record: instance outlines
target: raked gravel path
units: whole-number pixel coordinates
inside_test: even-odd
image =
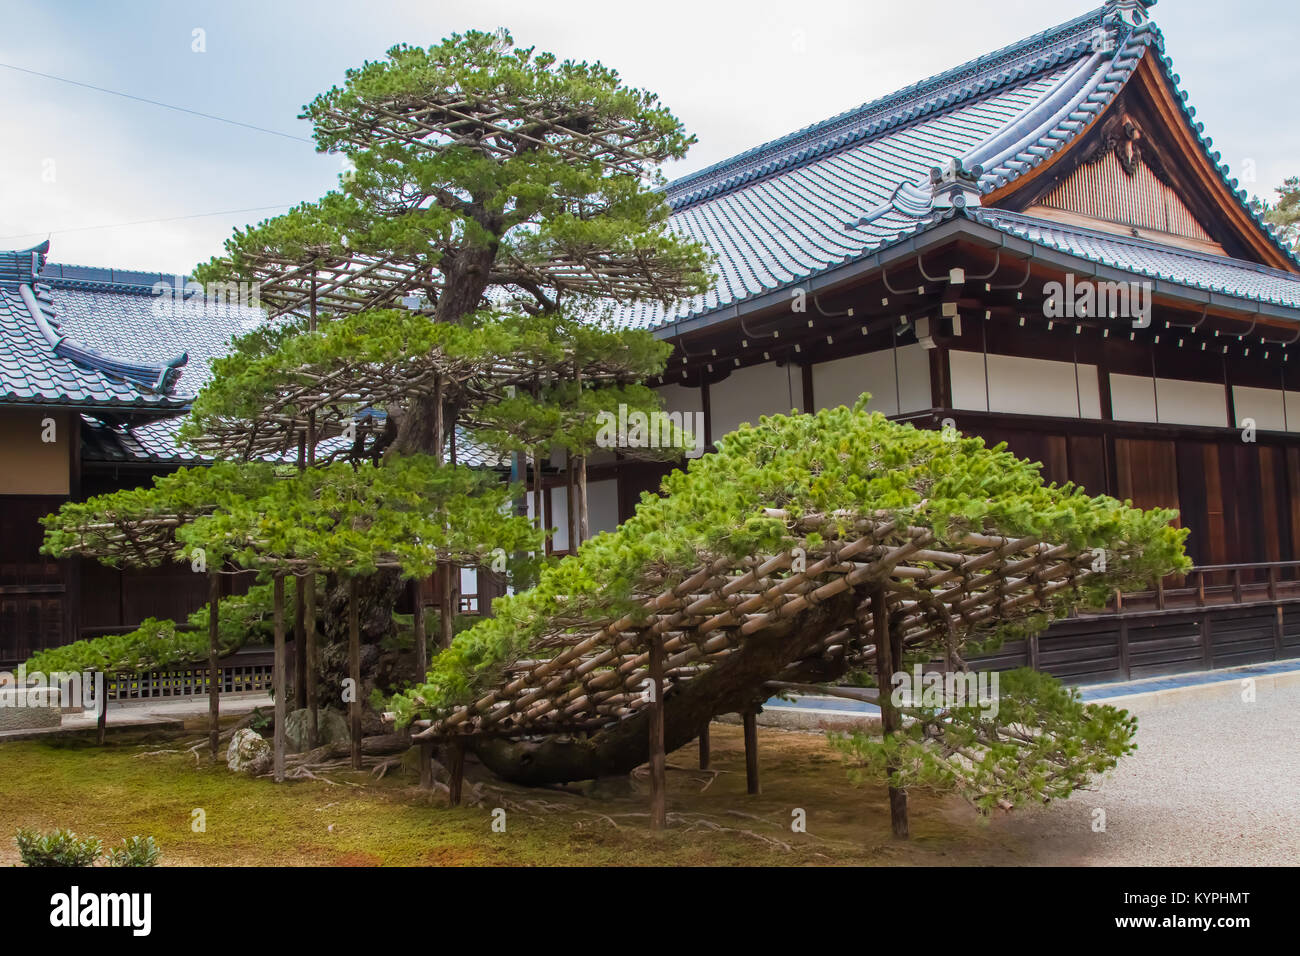
[[[1024,862],[1093,865],[1300,865],[1300,682],[1262,691],[1253,703],[1243,702],[1235,689],[1231,696],[1186,694],[1157,706],[1151,701],[1121,704],[1139,717],[1138,749],[1095,789],[1050,807],[1000,816],[991,823],[1025,851]],[[1105,810],[1105,832],[1093,832],[1094,809]]]

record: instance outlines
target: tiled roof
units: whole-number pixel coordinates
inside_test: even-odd
[[[38,285],[14,289],[0,288],[0,403],[88,406],[104,409],[133,409],[158,411],[184,408],[185,401],[168,394],[165,388],[154,389],[143,384],[120,364],[118,374],[106,369],[107,362],[92,362],[105,356],[95,356],[67,341],[51,304],[49,290]]]
[[[266,319],[261,309],[218,301],[205,301],[202,296],[153,295],[151,287],[94,287],[55,278],[50,282],[53,304],[64,329],[81,341],[110,355],[129,355],[146,362],[166,363],[182,352],[188,356],[173,391],[188,402],[210,378],[209,359],[226,354],[231,337],[245,333]]]
[[[1179,82],[1144,0],[1115,0],[1097,10],[883,98],[672,183],[666,189],[675,229],[704,243],[716,255],[715,280],[710,291],[667,311],[655,302],[622,308],[617,315],[624,324],[653,329],[730,306],[870,255],[951,215],[947,201],[935,195],[931,171],[951,166],[975,177],[956,204],[968,207],[1052,157],[1082,133],[1123,88],[1143,58],[1152,55],[1176,90]],[[1246,206],[1245,195],[1219,160],[1185,96],[1179,94],[1186,121],[1225,182]],[[1274,236],[1273,242],[1294,259],[1294,253]],[[1251,211],[1261,229],[1274,235]]]
[[[1288,308],[1300,309],[1300,276],[1250,262],[1178,248],[1147,240],[1108,233],[1002,210],[981,208],[968,211],[972,219],[1037,244],[1141,276]]]
[[[210,378],[210,359],[227,353],[231,337],[249,331],[266,318],[259,308],[180,294],[184,281],[165,274],[44,263],[32,288],[41,288],[44,306],[63,331],[85,344],[84,348],[166,365],[182,352],[189,358],[165,399],[78,367],[50,352],[44,339],[32,339],[36,324],[24,309],[13,322],[5,322],[4,300],[0,298],[0,326],[5,332],[5,350],[0,355],[0,371],[9,379],[13,354],[27,356],[20,365],[39,381],[58,375],[75,375],[89,387],[118,389],[122,403],[152,400],[180,413]],[[95,462],[182,465],[211,460],[175,444],[183,416],[139,423],[125,424],[84,414],[82,459]],[[502,467],[509,463],[458,432],[458,461],[475,466]],[[342,439],[322,443],[319,454],[327,456]],[[21,341],[7,330],[12,325],[30,333]],[[85,404],[71,388],[65,390],[69,403]],[[168,294],[156,295],[155,284],[168,286]],[[10,254],[26,267],[25,254]],[[282,459],[290,463],[297,457],[291,452]]]
[[[183,465],[210,462],[211,458],[176,446],[176,435],[184,418],[172,418],[129,427],[106,424],[84,415],[82,455],[84,461],[119,463]],[[509,458],[495,453],[473,441],[462,430],[457,430],[457,462],[475,467],[509,468]],[[327,456],[343,443],[343,439],[332,439],[319,444],[318,456]],[[289,464],[296,462],[296,453],[288,453],[279,460]]]

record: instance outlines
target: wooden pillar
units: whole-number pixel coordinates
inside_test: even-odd
[[[460,806],[462,797],[464,762],[464,744],[457,740],[449,745],[449,801],[451,806]]]
[[[294,692],[295,709],[306,708],[306,683],[305,610],[304,606],[305,576],[295,575],[294,661],[295,665]]]
[[[305,579],[304,592],[304,625],[306,668],[306,701],[308,724],[308,736],[309,746],[313,749],[319,745],[318,659],[316,637],[316,590],[317,576],[314,569]]]
[[[209,645],[208,668],[209,690],[209,741],[211,756],[215,762],[219,757],[219,714],[220,674],[218,664],[220,580],[218,572],[214,569],[209,572]]]
[[[413,605],[413,626],[417,673],[419,678],[423,678],[428,672],[429,658],[425,628],[422,581],[417,577],[411,581],[411,586]],[[434,781],[432,764],[433,744],[422,741],[419,745],[419,785],[421,789],[432,789]]]
[[[578,531],[577,544],[584,542],[590,538],[587,470],[587,457],[583,455],[577,457],[575,466],[576,476],[576,492],[578,511]]]
[[[746,710],[742,715],[746,764],[747,794],[756,795],[760,793],[756,709]]]
[[[890,617],[886,604],[886,590],[882,586],[872,593],[873,637],[876,649],[878,696],[883,737],[888,738],[901,727],[900,717],[891,700],[892,676],[896,667],[894,642],[890,627]],[[906,839],[909,835],[907,796],[906,791],[896,787],[891,782],[888,788],[892,829],[895,836]],[[898,766],[892,763],[886,768],[891,780]]]
[[[97,744],[101,746],[105,743],[106,735],[106,727],[108,703],[107,697],[108,675],[104,674],[104,687],[102,698],[99,702],[100,708],[97,720]],[[215,754],[216,746],[214,737],[213,749]]]
[[[566,513],[568,534],[567,549],[568,553],[572,554],[576,552],[578,543],[578,530],[575,485],[575,464],[574,457],[566,450],[565,454],[566,470]]]
[[[547,528],[545,513],[546,509],[543,500],[544,491],[542,483],[542,462],[540,452],[535,452],[533,458],[533,491],[534,509],[537,526],[541,531]]]
[[[287,665],[284,602],[284,573],[275,573],[273,581],[274,671],[273,676],[274,704],[273,755],[273,770],[275,782],[283,782],[285,773],[287,703],[286,699],[287,683]]]
[[[664,710],[663,702],[664,684],[662,635],[653,632],[650,636],[649,651],[649,673],[651,698],[649,712],[649,756],[651,791],[650,810],[650,824],[652,830],[659,831],[666,829],[666,766]]]
[[[349,604],[348,615],[349,637],[349,676],[352,682],[352,699],[349,705],[351,740],[351,763],[354,770],[362,770],[362,759],[361,744],[362,737],[361,720],[360,642],[359,635],[358,580],[354,577],[349,580]]]
[[[438,584],[439,588],[440,629],[439,644],[444,650],[450,646],[454,637],[454,625],[459,603],[458,588],[455,583],[459,577],[459,566],[445,560],[439,564]]]
[[[429,658],[425,626],[423,597],[421,580],[417,578],[410,582],[411,597],[413,604],[412,617],[414,645],[417,673],[421,678],[427,673],[429,665]]]
[[[699,736],[699,769],[704,770],[709,769],[710,761],[710,726],[707,722],[702,729]]]

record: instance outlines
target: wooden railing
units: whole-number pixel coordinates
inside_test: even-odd
[[[1274,604],[1280,601],[1300,600],[1300,560],[1195,566],[1186,573],[1156,580],[1147,591],[1116,593],[1102,613],[1146,612],[1231,605]]]

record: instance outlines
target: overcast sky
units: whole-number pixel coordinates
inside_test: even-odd
[[[0,98],[7,119],[0,143],[0,249],[24,248],[50,236],[54,261],[183,273],[218,252],[232,229],[320,195],[335,184],[341,160],[314,152],[307,123],[296,118],[305,102],[342,80],[345,68],[379,57],[395,42],[428,45],[453,32],[506,26],[521,44],[615,66],[629,83],[654,90],[700,140],[687,159],[667,171],[671,179],[879,96],[1071,18],[1098,5],[1084,0],[1009,0],[977,5],[967,0],[809,0],[723,4],[705,0],[658,0],[650,4],[605,0],[410,0],[0,0],[0,63],[180,106],[300,137],[268,135],[0,67]],[[1235,175],[1256,171],[1246,188],[1271,198],[1274,185],[1300,171],[1300,125],[1294,120],[1300,9],[1292,0],[1163,0],[1153,11],[1190,99]],[[195,29],[202,30],[204,52],[195,52]]]

